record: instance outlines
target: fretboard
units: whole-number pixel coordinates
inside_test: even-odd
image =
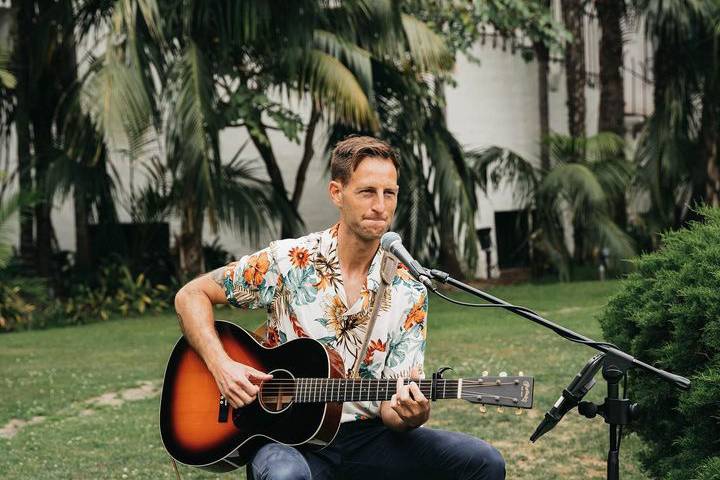
[[[339,402],[362,401],[383,401],[390,400],[397,390],[397,379],[352,379],[338,378],[334,379],[318,378],[296,378],[292,383],[284,386],[289,390],[293,389],[295,401],[300,403],[311,402]],[[429,399],[433,396],[437,399],[454,398],[460,398],[462,387],[462,379],[440,379],[436,380],[434,396],[432,392],[433,380],[414,380],[425,397]],[[408,384],[412,380],[404,379],[404,384]],[[268,383],[273,384],[272,380]]]

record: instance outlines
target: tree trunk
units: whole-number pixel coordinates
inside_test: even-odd
[[[624,2],[617,0],[596,0],[596,7],[600,24],[602,31],[599,56],[600,72],[600,97],[598,130],[613,132],[621,136],[625,135],[624,118],[624,87],[622,71],[623,61],[623,40],[621,22],[624,12]]]
[[[622,69],[623,65],[623,39],[621,21],[624,14],[624,2],[619,0],[596,0],[595,4],[602,33],[600,43],[599,59],[600,75],[600,97],[598,127],[599,132],[613,132],[621,137],[625,136],[624,113],[624,86]],[[627,225],[627,207],[626,200],[624,196],[613,201],[613,220],[624,230]]]
[[[15,92],[17,99],[17,109],[15,115],[15,130],[17,134],[17,151],[20,195],[29,197],[33,190],[32,169],[32,159],[30,131],[30,119],[28,113],[30,109],[30,99],[29,95],[30,83],[30,50],[29,43],[32,32],[32,5],[27,2],[21,2],[18,6],[17,37],[17,44],[14,62],[17,67],[17,85]],[[35,255],[35,241],[33,229],[33,210],[31,206],[23,206],[20,210],[20,256],[25,267],[31,267]]]
[[[567,29],[572,35],[572,39],[566,46],[565,59],[567,92],[568,124],[569,134],[573,137],[578,138],[586,135],[585,119],[586,113],[585,90],[586,81],[585,58],[584,31],[583,27],[584,15],[583,2],[579,0],[561,0],[564,23]]]
[[[547,46],[541,42],[534,43],[534,50],[536,55],[538,67],[538,88],[539,110],[540,142],[540,164],[543,171],[548,171],[550,168],[550,163],[549,146],[547,142],[550,133],[549,122],[549,105],[548,86],[549,64],[549,52]]]
[[[716,138],[716,142],[711,156],[708,157],[707,162],[707,174],[706,203],[715,208],[720,207],[720,167],[717,152],[718,145],[717,142],[717,130],[715,133]]]
[[[692,196],[692,205],[703,202],[717,207],[720,199],[720,172],[718,168],[718,143],[720,139],[718,133],[718,123],[720,119],[717,107],[717,90],[714,86],[715,82],[707,80],[703,97],[700,134],[700,154],[696,165],[693,165],[691,174],[693,191]]]
[[[258,117],[257,122],[259,134],[252,131],[249,127],[247,130],[252,141],[264,162],[273,188],[277,194],[290,201],[279,166],[265,129],[261,124]],[[292,238],[296,233],[290,223],[283,222],[281,226],[281,238]]]
[[[89,236],[88,221],[88,211],[85,193],[78,191],[78,187],[74,187],[74,207],[75,229],[76,246],[75,263],[75,267],[82,272],[86,272],[90,270],[91,262],[91,248]]]
[[[453,277],[461,280],[466,277],[461,264],[457,256],[458,247],[455,238],[454,231],[452,227],[452,218],[444,218],[450,216],[446,214],[441,222],[440,229],[440,243],[439,262],[444,270]]]
[[[181,231],[177,243],[179,255],[180,270],[179,274],[182,282],[185,283],[195,278],[204,272],[204,262],[202,244],[202,216],[197,214],[193,204],[188,204],[184,206],[181,219]]]
[[[32,167],[30,123],[29,115],[30,107],[29,95],[30,83],[30,56],[29,41],[32,29],[32,5],[27,2],[20,2],[18,7],[17,36],[18,40],[13,63],[17,66],[17,82],[16,91],[17,105],[15,123],[17,138],[17,156],[19,176],[19,191],[22,196],[29,196],[33,190]],[[35,246],[34,241],[33,208],[29,206],[22,206],[20,212],[20,255],[26,268],[33,264]]]
[[[52,270],[52,241],[53,237],[51,215],[51,204],[48,200],[46,185],[47,178],[46,176],[53,153],[53,144],[51,120],[47,111],[55,110],[51,107],[47,109],[37,109],[33,116],[35,155],[35,170],[36,190],[39,198],[35,206],[36,238],[36,249],[35,264],[37,273],[41,276],[48,277]]]
[[[306,131],[303,155],[298,171],[296,175],[295,186],[292,197],[292,205],[297,211],[300,202],[304,187],[308,167],[314,155],[314,151],[313,140],[317,125],[321,117],[320,106],[313,102],[311,114]]]

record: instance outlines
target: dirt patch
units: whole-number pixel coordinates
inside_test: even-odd
[[[156,396],[160,392],[160,387],[157,382],[149,381],[143,381],[139,386],[119,391],[105,393],[97,397],[93,397],[84,403],[95,407],[102,406],[111,406],[115,407],[123,405],[127,401],[138,401]]]
[[[108,392],[81,402],[81,410],[76,414],[81,417],[86,417],[94,414],[97,407],[108,406],[117,407],[121,406],[128,401],[138,401],[153,397],[159,394],[160,390],[160,383],[156,381],[143,381],[138,386],[114,392]],[[0,427],[0,439],[11,439],[23,428],[43,422],[46,418],[42,416],[35,416],[28,420],[14,419],[10,420],[6,425]]]
[[[9,421],[6,425],[0,428],[0,438],[9,439],[14,437],[20,430],[26,426],[40,423],[44,421],[46,417],[40,416],[35,416],[28,420],[13,419]]]

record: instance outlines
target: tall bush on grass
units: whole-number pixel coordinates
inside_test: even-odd
[[[692,389],[686,393],[651,375],[633,371],[629,379],[630,396],[643,407],[641,419],[632,427],[647,443],[648,447],[641,460],[652,476],[675,480],[720,478],[720,458],[720,209],[700,209],[704,221],[691,224],[689,228],[666,234],[663,239],[663,248],[636,261],[637,270],[629,276],[619,294],[611,300],[601,319],[605,337],[638,358],[692,379]]]

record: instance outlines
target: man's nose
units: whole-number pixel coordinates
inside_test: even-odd
[[[385,209],[384,204],[384,195],[381,193],[375,197],[375,201],[373,202],[372,209],[377,212],[384,212]]]

